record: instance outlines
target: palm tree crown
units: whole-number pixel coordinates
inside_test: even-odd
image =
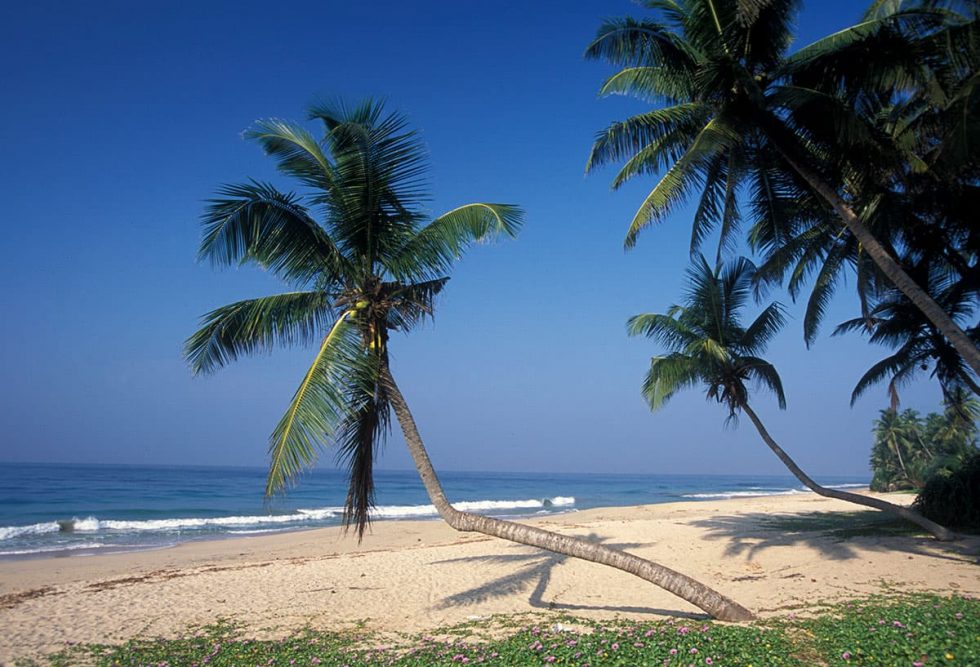
[[[518,207],[502,204],[469,203],[431,220],[426,216],[426,156],[420,140],[401,115],[385,112],[383,104],[368,100],[356,106],[317,104],[309,109],[309,118],[323,123],[323,136],[319,139],[299,124],[276,119],[260,121],[245,133],[277,161],[279,171],[300,183],[302,194],[283,193],[270,184],[255,181],[223,187],[204,213],[200,256],[215,265],[254,264],[273,273],[293,288],[291,292],[232,303],[204,315],[202,327],[188,339],[184,353],[195,373],[210,373],[241,356],[283,345],[320,343],[315,358],[271,437],[267,495],[281,490],[328,445],[335,445],[350,474],[345,520],[363,537],[373,500],[373,464],[377,449],[389,430],[391,406],[382,374],[388,363],[388,340],[391,330],[408,332],[433,312],[435,296],[444,288],[451,264],[470,243],[517,232],[524,216]]]
[[[755,267],[746,258],[739,258],[724,267],[720,264],[713,269],[702,255],[688,271],[689,287],[683,305],[674,305],[664,314],[642,314],[629,319],[628,326],[629,335],[643,335],[656,339],[669,353],[653,358],[643,385],[643,394],[653,410],[659,409],[679,390],[701,384],[706,385],[708,397],[728,406],[730,418],[748,402],[748,383],[754,381],[773,392],[781,408],[785,408],[785,398],[780,378],[773,365],[760,356],[785,321],[781,304],[774,302],[765,308],[747,328],[739,320],[740,313],[751,297]]]

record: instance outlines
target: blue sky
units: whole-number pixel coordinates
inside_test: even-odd
[[[422,131],[432,159],[433,214],[478,199],[521,204],[528,213],[520,239],[475,249],[459,264],[432,325],[393,341],[394,368],[438,467],[452,470],[761,473],[784,472],[745,419],[737,429],[723,427],[725,411],[696,392],[681,395],[656,415],[647,410],[638,389],[654,344],[626,338],[624,323],[634,313],[664,310],[681,296],[690,220],[683,212],[642,236],[635,251],[622,251],[624,229],[651,181],[610,192],[611,170],[583,176],[584,161],[596,130],[645,107],[633,100],[594,95],[610,67],[581,59],[602,18],[645,12],[626,1],[526,2],[325,2],[304,3],[43,2],[8,5],[0,30],[0,75],[5,93],[0,110],[0,181],[3,185],[0,354],[0,461],[37,461],[264,465],[268,436],[302,376],[312,350],[295,349],[246,360],[207,378],[192,378],[179,353],[201,314],[228,301],[276,292],[280,285],[257,269],[214,270],[195,261],[202,203],[219,185],[252,177],[288,186],[257,146],[239,136],[254,119],[268,117],[302,119],[306,105],[318,97],[383,97]],[[814,474],[865,474],[872,421],[887,401],[882,387],[849,408],[849,392],[862,372],[886,353],[855,337],[830,338],[827,330],[809,352],[802,343],[800,307],[792,306],[790,323],[768,352],[787,386],[788,410],[780,414],[770,396],[756,395],[756,408],[785,449]],[[800,45],[846,25],[858,16],[864,3],[837,0],[808,3],[798,22]],[[939,407],[939,389],[925,380],[903,392],[903,405],[925,411]],[[387,469],[411,467],[396,433],[380,464]],[[849,293],[834,304],[828,325],[852,316],[856,305]]]

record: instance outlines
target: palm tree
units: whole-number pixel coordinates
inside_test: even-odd
[[[754,382],[775,394],[780,409],[785,409],[785,398],[780,377],[773,365],[760,356],[785,321],[782,306],[777,302],[768,305],[747,328],[742,326],[738,316],[751,296],[755,266],[745,258],[739,258],[726,267],[719,263],[714,270],[701,255],[688,272],[690,284],[684,304],[672,306],[666,314],[642,314],[630,319],[628,325],[630,336],[644,335],[655,339],[668,350],[668,354],[654,357],[643,385],[643,393],[652,410],[659,410],[678,390],[699,385],[707,386],[707,397],[724,405],[729,410],[729,419],[734,420],[739,412],[746,414],[753,423],[764,441],[789,470],[808,488],[818,494],[893,513],[924,528],[940,540],[954,539],[954,533],[907,509],[879,499],[823,487],[810,478],[773,439],[749,403],[749,383]]]
[[[361,539],[368,524],[374,495],[373,466],[377,449],[387,436],[392,411],[399,421],[409,450],[431,500],[441,516],[456,530],[475,531],[622,569],[680,596],[719,619],[740,620],[753,617],[748,610],[692,579],[660,565],[602,545],[529,526],[456,510],[448,501],[431,464],[409,408],[389,369],[389,333],[410,330],[433,312],[434,298],[444,288],[451,264],[470,244],[502,234],[513,236],[522,224],[522,210],[510,205],[478,203],[461,206],[428,222],[423,210],[425,158],[420,141],[398,114],[385,114],[381,104],[367,102],[351,109],[318,105],[310,109],[310,118],[324,123],[324,136],[320,141],[299,125],[278,120],[259,121],[247,134],[277,160],[279,170],[305,187],[304,195],[282,193],[269,184],[253,182],[223,188],[204,214],[201,256],[220,266],[254,263],[290,283],[295,291],[230,304],[205,315],[202,327],[187,340],[186,355],[195,373],[209,373],[245,354],[268,350],[279,344],[318,343],[318,351],[270,439],[271,460],[266,493],[280,492],[303,468],[312,464],[321,448],[333,444],[350,471],[344,526],[354,526]]]
[[[602,164],[626,160],[613,183],[614,188],[639,175],[663,173],[632,219],[626,238],[627,248],[635,244],[639,231],[663,219],[695,190],[701,191],[692,229],[692,253],[713,229],[720,228],[719,249],[731,243],[741,223],[739,190],[749,189],[752,213],[771,237],[780,238],[793,223],[792,218],[842,224],[885,276],[944,334],[971,368],[980,375],[980,350],[946,312],[906,273],[887,244],[875,236],[853,204],[854,165],[834,158],[843,146],[880,170],[904,157],[899,149],[871,131],[838,91],[807,83],[814,74],[827,74],[826,60],[853,45],[873,48],[881,42],[905,42],[902,61],[874,73],[874,79],[864,81],[875,95],[890,83],[915,81],[922,44],[939,44],[941,40],[915,40],[924,35],[931,38],[950,24],[964,23],[952,12],[876,1],[860,23],[788,55],[792,37],[791,27],[801,0],[746,2],[739,0],[646,0],[645,5],[659,11],[665,22],[628,19],[606,21],[586,51],[586,57],[606,60],[622,69],[606,81],[599,94],[627,94],[666,105],[609,126],[596,139],[585,171]],[[816,107],[833,133],[832,140],[796,120],[814,123]]]

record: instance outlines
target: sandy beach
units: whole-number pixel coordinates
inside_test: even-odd
[[[593,618],[628,617],[639,619],[697,614],[698,610],[652,585],[621,572],[475,534],[460,534],[438,521],[378,522],[360,545],[335,528],[184,544],[170,549],[94,556],[4,561],[0,569],[0,664],[64,648],[66,642],[121,642],[135,636],[173,636],[190,628],[229,618],[259,637],[309,626],[325,630],[363,627],[390,632],[427,631],[477,618],[524,613],[564,612]],[[828,528],[827,513],[861,511],[854,506],[808,494],[595,509],[548,517],[536,523],[549,529],[584,536],[628,550],[699,579],[764,616],[804,612],[816,602],[829,602],[885,591],[954,591],[980,596],[980,537],[942,544],[922,536],[845,534]]]

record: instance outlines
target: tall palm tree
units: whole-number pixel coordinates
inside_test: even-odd
[[[664,314],[642,314],[629,319],[629,335],[643,335],[656,339],[669,353],[653,358],[643,385],[643,393],[652,410],[658,410],[679,390],[700,385],[707,387],[707,397],[725,405],[732,420],[740,411],[748,416],[764,441],[789,470],[808,488],[818,494],[893,513],[922,527],[941,540],[954,539],[954,533],[907,509],[879,499],[821,486],[808,476],[773,439],[749,403],[749,383],[754,382],[773,393],[781,409],[785,409],[785,398],[780,377],[773,365],[760,356],[785,321],[783,311],[778,301],[770,304],[745,328],[738,317],[751,296],[755,266],[745,258],[739,258],[726,267],[719,263],[714,270],[701,255],[688,272],[690,285],[683,305],[674,305]]]
[[[694,191],[701,190],[692,231],[692,253],[712,230],[719,227],[720,247],[730,244],[741,223],[739,190],[749,189],[753,216],[775,231],[790,226],[789,215],[842,224],[885,276],[945,335],[970,367],[980,375],[980,350],[954,321],[903,269],[886,241],[876,237],[853,204],[854,165],[834,159],[841,145],[879,168],[902,161],[900,150],[870,131],[862,119],[837,92],[809,83],[808,74],[828,72],[825,59],[852,45],[906,40],[903,61],[876,72],[868,85],[878,89],[912,80],[918,68],[915,36],[937,33],[950,23],[963,23],[953,13],[932,8],[877,2],[859,24],[829,36],[790,55],[791,28],[801,0],[645,0],[645,5],[658,11],[664,22],[628,19],[606,21],[585,53],[588,58],[603,59],[623,68],[604,83],[600,94],[628,94],[665,105],[608,127],[596,138],[586,168],[626,160],[613,182],[614,188],[639,175],[662,173],[631,222],[625,241],[630,248],[643,228],[662,220]],[[821,109],[834,139],[797,121],[814,122],[813,106]]]
[[[304,195],[281,193],[271,185],[255,182],[225,187],[205,212],[201,256],[220,266],[254,262],[294,286],[294,291],[230,304],[205,315],[202,327],[187,340],[186,355],[195,373],[209,373],[242,355],[267,350],[279,344],[320,342],[312,363],[270,439],[271,461],[266,492],[277,493],[303,468],[313,463],[320,448],[334,444],[349,468],[349,483],[344,515],[346,527],[354,526],[361,539],[368,524],[374,495],[373,468],[377,449],[387,436],[392,411],[399,421],[409,450],[429,496],[442,518],[459,531],[475,531],[622,569],[666,589],[722,620],[751,619],[750,611],[685,575],[631,554],[578,538],[457,510],[449,503],[430,461],[409,408],[390,370],[389,341],[391,331],[409,331],[433,312],[434,298],[444,288],[451,264],[471,243],[516,233],[522,223],[522,210],[510,205],[478,203],[463,205],[428,222],[423,210],[425,159],[418,137],[398,114],[386,114],[380,104],[367,102],[351,109],[313,106],[309,117],[323,122],[325,135],[319,140],[299,125],[278,120],[259,121],[247,134],[277,160],[279,170],[305,186]]]

